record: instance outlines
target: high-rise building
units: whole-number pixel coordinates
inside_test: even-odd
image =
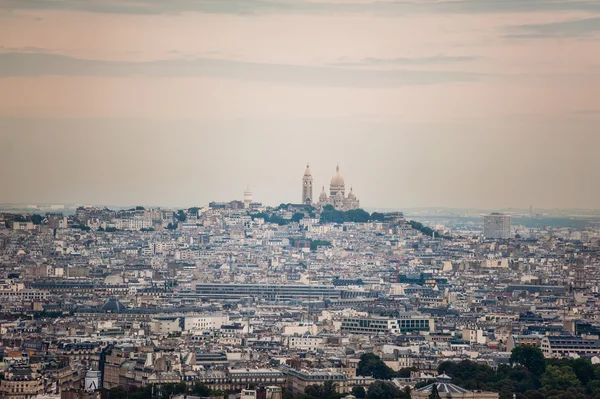
[[[302,199],[301,203],[304,204],[308,204],[308,205],[312,204],[313,196],[313,179],[309,165],[307,164],[305,172],[302,181]]]
[[[485,238],[494,239],[509,239],[510,237],[511,220],[510,215],[506,215],[501,213],[493,213],[484,216],[484,227],[483,234]]]

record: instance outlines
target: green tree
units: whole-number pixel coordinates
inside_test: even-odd
[[[366,397],[366,393],[365,389],[361,386],[354,386],[352,389],[352,395],[359,399],[362,399]]]
[[[393,383],[384,381],[375,381],[369,385],[368,391],[365,399],[393,399],[400,396],[400,392],[398,388]]]
[[[588,384],[588,382],[594,379],[594,368],[591,363],[589,359],[580,358],[578,359],[574,359],[570,362],[570,366],[576,375],[580,382],[584,385]]]
[[[136,206],[135,209],[137,211],[142,211],[146,209],[142,206]]]
[[[34,225],[40,225],[42,222],[43,218],[41,215],[37,214],[33,214],[31,217],[31,220]]]
[[[393,370],[384,363],[380,358],[380,357],[373,353],[366,353],[362,355],[358,364],[357,375],[366,376],[373,376],[373,378],[383,380],[388,380],[392,378],[394,374]]]
[[[542,375],[541,382],[543,387],[549,390],[566,390],[572,387],[578,387],[582,384],[577,378],[571,367],[567,366],[553,366],[551,365],[547,367],[546,372]]]
[[[375,221],[379,221],[383,222],[385,219],[384,213],[374,212],[370,215],[370,220]]]
[[[292,219],[293,222],[298,222],[304,218],[304,214],[299,212],[293,214]]]
[[[510,360],[511,364],[517,363],[526,367],[533,375],[538,377],[542,375],[546,369],[546,360],[539,347],[531,345],[521,345],[516,347],[512,350]]]
[[[187,220],[187,216],[185,212],[182,210],[178,210],[177,215],[176,213],[176,218],[181,222],[185,222]]]
[[[341,395],[337,393],[337,385],[332,381],[326,381],[322,384],[316,384],[310,385],[305,388],[305,393],[313,397],[323,399],[338,399]]]

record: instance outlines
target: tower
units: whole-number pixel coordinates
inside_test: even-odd
[[[250,190],[249,185],[244,193],[244,206],[245,208],[249,208],[253,198],[252,193]]]
[[[310,168],[308,162],[306,168],[304,175],[302,179],[302,199],[301,203],[304,204],[308,204],[308,205],[312,204],[313,196],[313,180]]]

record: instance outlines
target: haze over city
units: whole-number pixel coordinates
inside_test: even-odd
[[[375,2],[358,0],[340,1],[168,1],[54,1],[0,1],[0,147],[4,151],[0,161],[1,203],[69,202],[90,204],[188,206],[240,197],[247,184],[263,203],[295,202],[298,195],[297,183],[307,161],[312,165],[316,188],[327,185],[337,163],[365,206],[402,209],[407,207],[556,208],[598,208],[600,160],[596,153],[599,146],[600,93],[600,5],[594,1],[455,1]]]

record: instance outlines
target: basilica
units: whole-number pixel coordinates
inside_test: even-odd
[[[354,194],[351,188],[347,196],[346,195],[345,182],[339,170],[339,164],[336,168],[336,172],[330,181],[329,197],[325,191],[324,185],[320,194],[317,202],[314,201],[313,192],[313,177],[308,163],[302,180],[302,203],[305,204],[313,205],[322,209],[327,205],[331,205],[337,210],[345,211],[354,209],[358,209],[360,205],[359,201]]]

